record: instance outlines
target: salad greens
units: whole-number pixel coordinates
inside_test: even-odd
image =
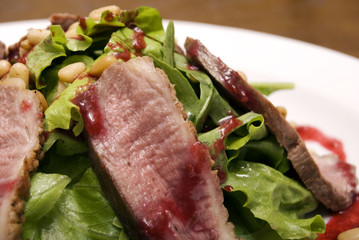
[[[247,207],[256,218],[264,220],[270,225],[272,229],[276,230],[277,234],[284,239],[302,239],[306,237],[311,238],[316,238],[316,235],[311,236],[313,232],[320,232],[324,230],[323,225],[323,221],[319,215],[306,219],[301,219],[305,214],[314,210],[317,206],[314,198],[311,193],[295,181],[286,177],[280,172],[264,164],[255,162],[239,161],[233,161],[230,165],[228,178],[226,182],[227,186],[231,186],[231,192],[227,195],[233,205],[243,202],[243,207]]]
[[[106,55],[115,55],[120,62],[143,55],[152,57],[155,66],[163,70],[175,88],[178,98],[183,105],[189,121],[193,122],[198,132],[198,140],[208,146],[215,163],[214,168],[219,171],[225,199],[225,203],[239,239],[316,239],[316,233],[323,233],[325,228],[324,220],[318,215],[310,218],[304,217],[317,207],[317,201],[301,184],[288,177],[292,168],[284,150],[267,130],[262,115],[251,112],[246,112],[230,103],[217,89],[208,75],[194,66],[182,55],[175,52],[174,23],[170,21],[165,32],[163,26],[161,16],[157,10],[149,7],[140,7],[133,11],[122,11],[121,16],[115,16],[108,11],[103,12],[100,20],[81,18],[76,31],[79,37],[68,39],[60,26],[51,26],[49,36],[33,48],[27,56],[26,64],[29,69],[36,88],[43,93],[49,105],[44,114],[45,128],[47,139],[44,145],[45,157],[40,163],[37,173],[32,176],[30,195],[26,202],[25,213],[27,221],[24,226],[23,238],[30,239],[129,239],[102,192],[95,174],[91,169],[83,136],[84,125],[78,107],[71,102],[79,93],[86,90],[90,84],[97,80],[86,74],[91,65]],[[79,75],[73,83],[61,83],[57,75],[61,68],[75,62],[83,62],[87,68],[85,72]],[[293,84],[258,84],[253,85],[264,94],[269,94],[276,89],[293,88]],[[135,47],[137,34],[142,34],[145,45],[141,48]],[[225,125],[231,122],[236,124],[224,135]]]

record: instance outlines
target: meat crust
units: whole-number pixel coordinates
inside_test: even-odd
[[[21,239],[22,225],[24,222],[24,209],[25,203],[24,199],[28,197],[30,186],[30,176],[31,172],[35,171],[38,165],[37,154],[41,148],[39,137],[42,131],[43,124],[42,121],[39,101],[35,94],[29,90],[22,90],[9,86],[0,85],[0,100],[1,104],[0,111],[0,165],[1,163],[0,173],[0,239],[8,240],[13,239]]]

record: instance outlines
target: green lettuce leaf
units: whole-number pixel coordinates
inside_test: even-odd
[[[65,33],[60,25],[50,25],[49,28],[51,32],[52,39],[57,43],[63,45],[65,45],[67,41],[67,39],[65,35]]]
[[[79,37],[77,38],[71,38],[67,39],[66,47],[70,50],[74,52],[79,51],[84,51],[88,49],[92,44],[93,41],[92,38],[87,36],[83,34],[79,34]]]
[[[101,19],[97,21],[91,18],[84,18],[80,19],[80,23],[76,30],[76,32],[82,36],[85,35],[90,37],[93,36],[98,35],[104,32],[111,31],[116,31],[116,29],[126,26],[125,25],[124,23],[120,21],[118,16],[114,15],[108,10],[105,10],[101,15]]]
[[[224,203],[229,213],[229,218],[228,220],[234,224],[234,232],[238,239],[249,240],[283,240],[276,231],[271,228],[269,224],[265,221],[254,217],[254,216],[248,208],[242,206],[246,200],[246,196],[242,192],[228,193],[224,190]]]
[[[258,162],[263,163],[283,173],[287,172],[290,168],[290,163],[287,157],[286,151],[279,144],[276,139],[273,135],[269,135],[263,139],[257,140],[253,140],[246,143],[240,150],[236,158],[238,160],[242,160],[254,162]]]
[[[57,128],[68,130],[71,124],[71,120],[78,122],[76,126],[72,129],[76,137],[82,132],[83,128],[83,123],[82,118],[79,112],[79,107],[75,105],[72,101],[77,95],[80,91],[85,91],[90,81],[88,77],[84,77],[80,79],[77,79],[67,88],[63,91],[60,95],[48,108],[45,112],[45,122],[47,129],[47,131],[51,131]]]
[[[144,31],[146,35],[160,42],[163,42],[165,38],[165,34],[162,23],[162,18],[160,14],[157,9],[145,6],[140,6],[142,7],[138,7],[135,11],[136,12],[134,20],[134,24],[139,27],[142,31]]]
[[[32,176],[31,181],[30,198],[29,198],[25,207],[25,215],[27,222],[32,222],[36,221],[44,216],[49,212],[50,212],[62,194],[65,188],[71,180],[70,178],[64,175],[56,174],[51,174],[37,173]]]
[[[219,170],[222,177],[224,179],[228,172],[227,166],[229,161],[237,157],[240,148],[244,146],[250,139],[261,139],[267,135],[267,131],[264,125],[264,120],[261,114],[250,112],[236,118],[240,124],[234,127],[225,135],[223,135],[222,127],[221,126],[214,129],[205,133],[198,134],[198,140],[205,144],[209,147],[210,153],[215,162],[213,167],[218,170]],[[224,144],[224,149],[218,149],[217,147],[218,143]],[[230,151],[227,154],[226,151]]]
[[[61,44],[67,47],[68,50],[75,51],[83,51],[90,47],[92,43],[92,39],[89,37],[83,34],[79,33],[79,37],[77,38],[73,38],[67,39],[65,33],[60,25],[52,25],[48,28],[50,28],[52,35],[52,37],[56,43]]]
[[[126,26],[133,24],[138,27],[143,31],[144,31],[146,35],[155,40],[159,42],[164,42],[165,36],[166,35],[163,28],[162,22],[162,18],[158,10],[147,6],[141,6],[133,11],[122,10],[120,17],[120,21],[124,23]]]
[[[56,203],[52,210],[37,221],[27,222],[24,227],[23,238],[28,239],[85,239],[89,240],[106,239],[119,239],[122,230],[114,225],[113,222],[115,215],[104,196],[101,190],[96,176],[92,170],[88,169],[83,175],[80,180],[69,188],[65,188],[61,196]]]
[[[107,45],[104,50],[107,55],[116,53],[124,53],[128,52],[130,54],[130,58],[133,58],[139,55],[153,55],[157,57],[162,58],[162,44],[146,36],[143,38],[146,45],[143,49],[139,50],[135,50],[133,46],[133,37],[135,33],[134,30],[127,28],[122,28],[117,31],[113,33]]]
[[[50,27],[51,34],[38,44],[30,51],[26,57],[26,66],[30,69],[31,78],[34,79],[37,89],[42,89],[45,85],[41,82],[39,80],[40,75],[45,68],[51,65],[52,61],[57,58],[61,57],[66,56],[66,51],[63,45],[62,46],[62,41],[61,36],[57,38],[57,34],[53,39],[52,33],[58,32],[56,26]]]
[[[315,238],[317,233],[323,233],[325,229],[325,221],[318,215],[311,218],[303,218],[305,214],[310,212],[316,209],[318,203],[311,193],[298,183],[272,168],[260,163],[241,161],[232,161],[229,167],[229,171],[227,180],[223,185],[225,189],[230,189],[229,195],[231,195],[240,202],[244,202],[244,207],[248,208],[253,214],[257,218],[261,219],[269,223],[272,229],[276,230],[279,236],[284,239],[303,239],[307,237]],[[246,199],[238,200],[238,193],[244,193]]]

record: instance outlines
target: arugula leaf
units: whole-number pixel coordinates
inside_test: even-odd
[[[174,25],[172,21],[170,21],[167,27],[166,34],[166,38],[163,45],[163,52],[164,56],[163,61],[165,62],[172,67],[175,67],[174,56],[175,43],[174,34]]]
[[[174,55],[176,68],[185,73],[188,79],[194,82],[192,86],[198,82],[200,86],[201,99],[206,99],[211,98],[207,111],[208,114],[214,122],[216,126],[219,125],[220,120],[226,118],[230,114],[235,115],[233,116],[238,116],[238,113],[230,106],[228,102],[221,97],[208,75],[203,72],[196,69],[191,69],[188,60],[182,55],[175,53]],[[202,128],[198,125],[197,129],[199,132]],[[205,100],[203,100],[203,105],[205,105]]]
[[[230,192],[226,193],[233,196],[239,192],[245,193],[246,199],[240,202],[245,202],[243,206],[249,209],[255,217],[266,221],[279,235],[282,239],[302,239],[308,237],[315,237],[316,233],[323,233],[325,229],[325,221],[318,215],[304,220],[303,216],[316,208],[318,203],[311,193],[298,183],[272,168],[260,163],[241,161],[233,161],[230,163],[227,181],[223,185],[226,189],[230,188]]]
[[[165,34],[162,23],[162,18],[160,14],[157,9],[149,7],[143,6],[136,8],[135,12],[136,12],[134,20],[134,24],[139,27],[142,31],[144,31],[146,35],[160,42],[163,42],[165,38]]]
[[[209,106],[213,92],[213,88],[210,87],[201,93],[201,97],[199,100],[194,90],[186,78],[182,74],[180,71],[172,67],[154,56],[150,56],[154,59],[155,66],[161,68],[165,72],[169,79],[171,83],[175,84],[176,95],[179,100],[183,105],[189,121],[192,121],[197,128],[201,128],[206,116],[209,110]]]

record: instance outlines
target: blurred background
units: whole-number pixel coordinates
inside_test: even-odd
[[[64,0],[19,0],[7,1],[1,0],[3,4],[0,9],[0,22],[45,18],[54,12],[68,12],[85,16],[92,10],[107,5],[115,4],[124,9],[132,10],[141,5],[145,5],[157,8],[165,19],[193,21],[243,28],[275,34],[312,43],[336,50],[359,58],[359,0],[171,0],[154,0],[150,1],[138,0]]]

